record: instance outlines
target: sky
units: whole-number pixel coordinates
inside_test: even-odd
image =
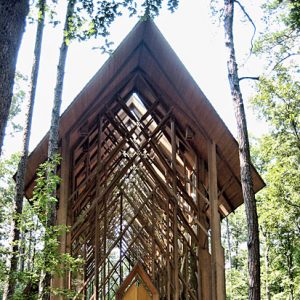
[[[224,44],[224,33],[223,24],[217,17],[213,17],[209,5],[209,0],[204,1],[194,0],[181,0],[177,11],[173,14],[165,9],[162,10],[160,16],[155,19],[155,23],[221,117],[234,136],[236,135],[236,126],[228,80],[226,64],[227,54]],[[60,25],[55,28],[46,23],[45,28],[35,107],[34,111],[30,149],[32,150],[47,132],[50,126],[51,113],[56,76],[56,72],[59,50],[62,38],[62,31]],[[85,42],[72,42],[70,46],[67,59],[63,94],[62,113],[108,58],[108,54],[102,54],[101,50],[93,48],[103,45],[103,37]],[[253,56],[249,56],[250,42],[253,30],[251,26],[236,9],[235,28],[236,48],[240,69],[240,76],[258,76],[263,64]],[[30,77],[31,68],[33,59],[33,50],[35,38],[35,24],[27,24],[18,58],[17,70]],[[125,15],[118,18],[111,27],[109,41],[114,42],[113,49],[117,47],[138,21],[137,17],[130,18]],[[252,82],[242,81],[242,87],[248,119],[248,128],[250,133],[257,136],[266,131],[266,125],[256,119],[248,105],[248,101],[255,91],[251,86]],[[5,141],[6,154],[21,150],[21,136],[17,135],[14,139],[7,137]],[[259,24],[260,12],[257,8],[258,3],[251,4],[247,2],[247,9],[254,21]],[[64,1],[60,1],[60,7],[58,16],[63,21],[66,7]]]

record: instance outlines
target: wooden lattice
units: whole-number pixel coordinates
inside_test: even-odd
[[[207,200],[206,187],[199,177],[205,178],[205,174],[199,174],[199,158],[175,120],[171,108],[166,108],[161,100],[150,104],[135,93],[125,100],[118,96],[89,124],[84,124],[81,128],[81,139],[72,151],[72,192],[69,200],[72,204],[72,256],[82,257],[85,262],[83,277],[73,274],[73,284],[77,284],[78,293],[85,295],[86,299],[93,297],[97,299],[114,299],[118,287],[129,273],[137,261],[142,262],[144,268],[151,277],[160,294],[161,299],[174,299],[176,292],[183,299],[197,299],[198,287],[197,281],[199,253],[198,248],[199,243],[205,243],[207,231],[203,216],[207,206],[203,199]]]

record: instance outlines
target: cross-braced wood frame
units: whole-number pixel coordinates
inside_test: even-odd
[[[207,227],[203,221],[203,214],[209,206],[200,204],[199,196],[207,200],[207,187],[200,179],[201,175],[204,179],[206,174],[199,174],[198,164],[200,160],[172,113],[172,107],[168,108],[161,99],[151,103],[136,93],[125,99],[117,95],[96,117],[91,124],[84,124],[82,128],[82,138],[72,151],[72,194],[70,198],[72,205],[72,255],[76,257],[80,256],[85,260],[84,273],[79,286],[79,293],[85,294],[87,299],[95,294],[96,299],[113,299],[118,287],[131,270],[137,261],[141,261],[145,270],[151,277],[160,294],[161,299],[175,299],[176,292],[183,299],[197,299],[198,287],[197,281],[199,253],[197,245],[207,239],[199,236],[207,235]]]

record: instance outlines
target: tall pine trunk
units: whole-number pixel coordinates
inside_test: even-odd
[[[50,127],[48,149],[48,159],[52,159],[55,154],[57,154],[58,149],[59,135],[58,137],[59,129],[59,122],[60,112],[62,100],[62,95],[64,79],[66,58],[67,58],[68,46],[68,39],[67,35],[69,31],[70,27],[70,22],[73,15],[76,0],[69,0],[66,14],[66,18],[64,26],[64,35],[60,50],[59,56],[59,60],[57,68],[57,74],[55,90],[54,95],[54,99],[52,111],[51,125]]]
[[[0,154],[1,156],[3,142],[5,134],[5,130],[7,122],[12,99],[14,80],[18,52],[25,26],[26,17],[29,10],[29,0],[0,0]]]
[[[234,0],[224,0],[224,17],[225,39],[225,44],[229,51],[229,55],[227,63],[228,71],[228,76],[234,107],[237,125],[239,149],[240,169],[242,189],[247,220],[248,238],[247,247],[248,245],[248,258],[249,280],[249,287],[248,298],[251,300],[260,300],[260,263],[259,240],[259,232],[257,211],[251,172],[251,164],[249,143],[246,119],[242,95],[240,88],[238,73],[238,69],[236,60],[233,35],[234,2]]]
[[[30,89],[30,93],[27,108],[25,129],[24,127],[23,144],[22,152],[18,168],[16,178],[15,205],[15,210],[17,214],[17,219],[12,222],[12,226],[13,236],[12,240],[13,244],[13,253],[11,259],[11,263],[8,281],[7,289],[2,299],[12,299],[15,291],[16,281],[15,275],[17,271],[18,257],[19,250],[20,231],[18,221],[18,216],[21,215],[23,207],[24,188],[25,182],[25,174],[27,163],[32,120],[33,110],[35,98],[40,59],[44,24],[45,10],[45,4],[46,0],[39,0],[39,11],[38,16],[39,16],[37,28],[34,52],[34,60],[31,73]]]
[[[70,22],[74,12],[74,7],[77,0],[69,0],[68,3],[65,22],[64,27],[64,31],[63,40],[60,49],[58,66],[57,67],[57,74],[52,113],[50,131],[49,131],[48,154],[48,160],[52,160],[58,152],[59,132],[59,124],[60,110],[62,102],[62,95],[64,79],[65,70],[65,66],[68,50],[68,33],[70,29]],[[41,279],[39,285],[39,299],[47,300],[50,299],[51,273],[42,270]],[[56,203],[50,203],[48,208],[47,227],[50,228],[55,225],[56,221]],[[45,240],[44,248],[48,247],[47,246],[47,240]],[[54,195],[56,191],[52,191]],[[48,259],[45,257],[46,261]]]

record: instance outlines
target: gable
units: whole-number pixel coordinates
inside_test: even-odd
[[[238,151],[238,144],[203,93],[152,21],[138,23],[100,70],[96,74],[63,114],[60,119],[60,127],[59,131],[61,139],[68,136],[71,147],[74,147],[80,137],[85,126],[92,124],[97,115],[101,110],[105,110],[106,105],[118,97],[125,99],[136,93],[146,102],[153,104],[157,101],[161,101],[165,107],[164,113],[171,109],[184,136],[188,131],[192,133],[192,137],[189,141],[203,159],[207,161],[206,140],[213,140],[217,146],[218,184],[220,192],[221,202],[226,206],[223,215],[229,213],[242,203],[242,197]],[[48,136],[46,135],[30,156],[26,176],[26,196],[30,198],[34,184],[35,173],[37,166],[47,158],[47,150]],[[252,166],[253,183],[255,192],[259,191],[265,184]]]

